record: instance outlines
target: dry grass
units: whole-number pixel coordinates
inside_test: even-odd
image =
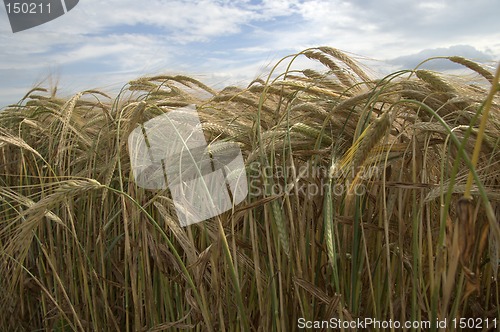
[[[227,88],[218,92],[187,76],[144,77],[132,82],[114,100],[99,91],[85,91],[65,100],[40,88],[30,91],[21,102],[0,112],[0,331],[48,330],[78,330],[155,331],[188,329],[202,331],[296,331],[299,316],[309,320],[369,318],[406,321],[467,317],[500,318],[500,298],[498,282],[500,187],[500,98],[494,93],[483,129],[478,126],[494,75],[476,63],[460,57],[449,57],[483,79],[482,86],[426,70],[397,72],[382,79],[371,80],[353,60],[336,49],[321,46],[282,60],[292,62],[301,55],[325,65],[325,71],[289,71],[275,79],[253,81],[247,89]],[[168,190],[144,190],[134,185],[126,143],[128,134],[139,124],[176,107],[196,104],[208,142],[234,141],[241,146],[246,163],[250,194],[244,202],[222,216],[180,229]],[[469,171],[474,181],[470,191],[473,200],[463,199]],[[471,163],[477,137],[483,142]]]

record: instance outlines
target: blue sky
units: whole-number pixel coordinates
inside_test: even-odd
[[[254,78],[266,75],[274,64],[284,56],[310,47],[327,45],[349,52],[361,59],[375,59],[370,63],[382,71],[413,66],[423,58],[434,55],[463,55],[472,59],[485,61],[493,67],[500,58],[500,32],[497,15],[500,11],[500,0],[450,1],[355,0],[351,1],[325,0],[185,0],[153,0],[147,1],[125,0],[81,0],[75,8],[59,18],[40,26],[13,34],[4,7],[0,8],[0,108],[18,101],[30,88],[43,81],[45,87],[57,81],[62,93],[69,95],[85,89],[97,88],[113,94],[129,81],[142,75],[171,74],[186,74],[191,75],[216,88],[232,85],[246,85]],[[311,62],[300,60],[298,66],[312,66]]]

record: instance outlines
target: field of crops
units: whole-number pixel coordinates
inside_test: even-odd
[[[247,87],[227,87],[219,92],[188,76],[142,77],[128,83],[116,97],[91,89],[66,98],[58,95],[55,88],[34,88],[18,103],[0,111],[0,331],[161,331],[165,330],[228,331],[294,331],[305,321],[335,322],[369,318],[388,321],[435,321],[463,317],[488,319],[490,331],[500,323],[500,291],[497,279],[500,256],[500,117],[499,74],[460,56],[445,58],[462,66],[466,75],[453,76],[418,68],[395,72],[383,78],[371,78],[357,62],[334,48],[318,47],[281,59],[286,68],[299,58],[309,59],[312,69],[282,71],[249,83]],[[221,215],[187,227],[180,227],[169,189],[145,190],[135,184],[129,156],[128,135],[140,124],[156,116],[187,105],[195,105],[208,143],[236,142],[242,151],[248,182],[247,199]]]

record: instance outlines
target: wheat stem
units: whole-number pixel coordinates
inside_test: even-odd
[[[471,162],[473,168],[476,168],[479,158],[482,143],[490,109],[491,108],[494,96],[499,90],[500,70],[500,63],[497,68],[495,76],[484,106],[483,113],[481,119],[479,130],[476,140],[476,143],[474,148],[472,157]],[[467,180],[466,187],[464,193],[464,198],[471,199],[472,197],[470,193],[472,185],[473,179],[472,169],[471,169]],[[481,112],[481,109],[478,111]]]

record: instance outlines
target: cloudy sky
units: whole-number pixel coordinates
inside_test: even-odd
[[[500,4],[499,0],[453,1],[354,0],[350,1],[328,0],[138,0],[80,0],[79,4],[68,13],[50,22],[28,30],[12,33],[4,6],[0,10],[0,108],[18,101],[30,88],[43,81],[45,87],[57,81],[65,93],[71,94],[85,89],[96,88],[113,93],[120,89],[126,82],[139,76],[163,73],[174,74],[189,74],[216,88],[232,85],[245,85],[258,76],[264,76],[280,58],[309,47],[327,45],[346,51],[362,60],[367,58],[375,60],[375,68],[409,68],[424,58],[435,55],[461,55],[477,60],[486,61],[493,66],[500,58],[500,26],[498,19]]]

